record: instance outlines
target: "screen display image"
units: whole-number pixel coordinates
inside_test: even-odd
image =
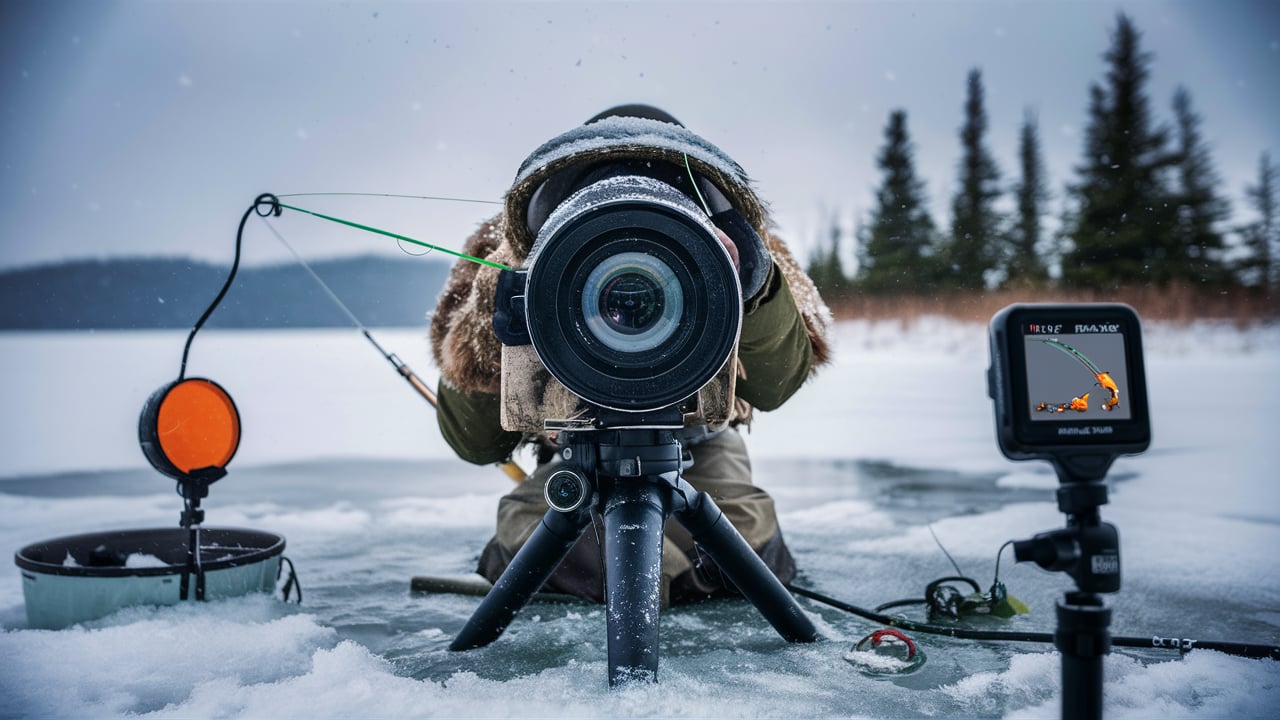
[[[1127,393],[1128,383],[1124,336],[1114,324],[1062,323],[1047,325],[1028,323],[1024,328],[1027,386],[1031,421],[1105,420],[1112,421],[1131,419],[1132,411]]]

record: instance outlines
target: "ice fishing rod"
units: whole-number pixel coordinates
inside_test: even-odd
[[[416,374],[408,365],[395,354],[387,351],[379,344],[367,328],[340,298],[295,249],[274,227],[268,220],[266,215],[262,215],[263,223],[276,238],[291,254],[294,258],[368,341],[396,370],[417,393],[424,398],[433,409],[438,409],[438,397]],[[412,239],[359,224],[285,205],[280,205],[318,217],[353,227],[406,240]],[[518,483],[524,480],[526,475],[523,469],[513,461],[508,460],[496,464],[509,478]],[[474,260],[480,259],[446,250],[450,254]],[[481,261],[487,264],[497,265],[488,261]],[[441,249],[430,245],[431,249]]]
[[[891,616],[865,609],[795,584],[787,584],[788,589],[799,595],[840,610],[891,627],[929,634],[949,636],[962,639],[1055,644],[1054,633],[993,631],[944,626],[913,621],[905,618]],[[1112,646],[1177,651],[1183,654],[1195,649],[1215,650],[1230,655],[1254,659],[1280,660],[1280,646],[1171,637],[1152,636],[1148,637],[1111,637]]]
[[[178,380],[161,390],[144,409],[143,423],[149,431],[140,433],[144,452],[162,472],[181,479],[193,472],[208,470],[220,476],[225,474],[224,466],[234,453],[239,441],[239,416],[229,396],[215,383],[202,379],[184,383],[189,354],[194,338],[227,294],[235,279],[241,259],[244,229],[250,216],[255,214],[262,218],[269,229],[371,344],[433,409],[438,409],[438,397],[398,356],[385,350],[357,317],[300,255],[266,219],[271,216],[279,217],[285,208],[358,229],[394,238],[481,264],[502,268],[506,266],[428,243],[407,236],[280,203],[279,196],[263,192],[242,215],[236,234],[234,258],[230,272],[220,291],[192,328],[184,347]],[[217,394],[213,399],[202,402],[204,406],[218,405],[218,419],[231,429],[219,432],[225,436],[213,449],[202,451],[196,460],[189,461],[174,468],[170,452],[151,427],[156,424],[150,416],[163,411],[174,387],[195,387],[206,395]],[[496,465],[513,481],[519,482],[527,477],[519,465],[509,460]],[[378,195],[388,197],[409,197],[421,199],[456,200],[462,199],[421,196]],[[367,195],[363,193],[309,193],[301,195]]]

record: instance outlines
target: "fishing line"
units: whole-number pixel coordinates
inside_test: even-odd
[[[705,211],[709,217],[713,215],[708,203],[707,203],[700,190],[695,176],[691,168],[687,154],[682,154],[684,159],[684,164],[692,185]]]
[[[374,339],[372,335],[359,319],[292,246],[271,224],[264,216],[263,222],[274,236],[288,249],[295,259],[308,273],[329,297],[347,316],[352,323],[374,347],[434,408],[437,403],[437,397],[395,353],[389,353]]]
[[[347,316],[356,327],[363,332],[367,332],[364,325],[346,305],[319,276],[288,241],[281,235],[267,219],[263,217],[263,223],[274,236],[281,242],[308,274],[318,283],[321,288],[330,298]]]
[[[414,372],[410,367],[395,354],[387,352],[376,340],[369,331],[351,310],[285,238],[274,227],[267,218],[263,216],[263,223],[274,236],[287,248],[294,258],[299,263],[372,345],[423,398],[434,408],[438,408],[438,397]],[[524,470],[512,461],[498,463],[498,467],[514,481],[519,482],[525,478]]]
[[[483,265],[504,270],[513,269],[504,264],[480,258],[432,244],[403,235],[355,222],[286,204],[280,202],[279,207],[285,208],[350,227],[389,237],[432,249],[466,260]]]
[[[505,203],[498,201],[450,197],[379,193],[339,192],[316,192],[312,193],[298,193],[277,195],[278,198],[305,197],[323,197],[342,196],[365,197],[376,197],[441,201],[501,205]]]
[[[954,559],[943,545],[933,529],[931,524],[927,524],[926,526],[931,535],[940,549],[953,566],[958,576],[963,576],[964,574]]]
[[[405,363],[393,353],[389,353],[374,339],[372,335],[359,319],[292,246],[271,224],[264,216],[263,222],[274,236],[286,247],[296,260],[316,282],[333,302],[344,312],[352,323],[374,347],[434,408],[437,403],[437,398]]]
[[[404,245],[403,241],[397,239],[397,246],[401,251],[402,253],[411,257],[424,257],[430,253],[431,249],[424,250],[423,252],[414,252]]]
[[[440,196],[413,195],[403,194],[355,192],[312,192],[310,193],[295,193],[278,195],[279,198],[306,197],[373,197],[424,200],[498,205],[505,204],[500,201]],[[402,240],[397,239],[397,245],[404,254],[414,257],[422,257],[430,253],[431,249],[419,253],[410,251],[404,244]]]

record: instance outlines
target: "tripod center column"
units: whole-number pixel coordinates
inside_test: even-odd
[[[672,481],[679,477],[681,446],[670,431],[620,430],[601,433],[599,448],[599,487],[603,511],[609,681],[614,686],[628,682],[657,682],[659,619],[662,600],[662,549],[664,529],[672,508]]]

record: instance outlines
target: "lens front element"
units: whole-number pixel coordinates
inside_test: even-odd
[[[679,326],[683,310],[683,294],[677,277],[670,267],[656,257],[640,252],[623,252],[609,257],[594,268],[588,276],[582,296],[582,311],[587,328],[593,337],[611,349],[625,353],[643,352],[657,347],[671,338]]]

